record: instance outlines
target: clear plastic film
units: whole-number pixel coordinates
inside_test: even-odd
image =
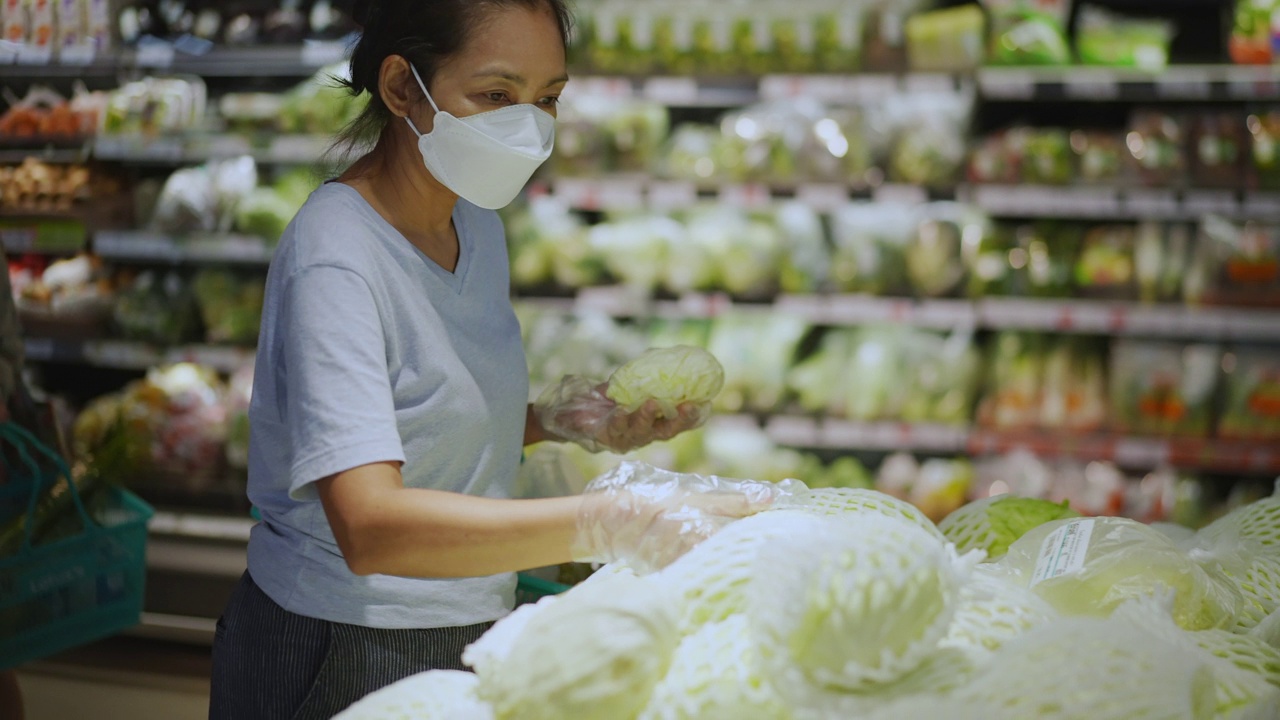
[[[779,500],[805,490],[804,484],[793,480],[776,483],[731,479],[673,472],[636,462],[626,462],[591,482],[584,493],[573,551],[576,561],[605,563],[623,561],[641,575],[662,569],[733,521],[767,509]]]
[[[656,441],[669,439],[680,433],[703,425],[711,413],[711,403],[724,386],[724,371],[715,358],[704,350],[687,345],[649,350],[617,369],[606,383],[572,374],[546,389],[534,404],[534,412],[545,431],[558,438],[578,444],[591,452],[609,451],[625,453]]]

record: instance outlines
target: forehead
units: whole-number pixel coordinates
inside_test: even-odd
[[[529,7],[522,5],[493,7],[484,13],[459,52],[445,64],[453,70],[468,72],[484,67],[499,66],[509,73],[520,75],[535,84],[541,84],[564,75],[566,68],[565,45],[557,19],[548,6]]]

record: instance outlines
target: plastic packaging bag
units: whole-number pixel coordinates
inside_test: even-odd
[[[1082,64],[1137,68],[1146,71],[1161,71],[1167,66],[1170,46],[1174,32],[1174,26],[1170,21],[1132,18],[1091,5],[1085,5],[1078,11],[1076,49]]]
[[[584,492],[573,550],[575,560],[581,562],[624,562],[640,575],[662,569],[733,521],[766,509],[779,500],[805,489],[797,480],[777,484],[671,472],[636,462],[624,462],[612,471],[593,480]]]
[[[1025,584],[1064,614],[1107,616],[1124,601],[1151,594],[1162,587],[1176,591],[1173,615],[1179,626],[1190,631],[1229,626],[1244,604],[1240,592],[1220,569],[1208,563],[1199,563],[1157,530],[1127,518],[1101,517],[1053,521],[1034,529],[1012,544],[1000,563],[1018,573]]]

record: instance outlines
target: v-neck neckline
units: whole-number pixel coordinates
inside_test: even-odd
[[[373,215],[382,228],[408,247],[431,272],[457,294],[461,294],[470,265],[472,250],[465,217],[460,208],[461,198],[455,206],[451,216],[458,243],[458,258],[453,271],[449,271],[415,245],[377,211],[357,189],[339,181],[332,182],[353,194],[369,213]]]

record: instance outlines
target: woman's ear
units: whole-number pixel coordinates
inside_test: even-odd
[[[404,57],[392,54],[384,59],[379,71],[379,93],[385,105],[392,115],[398,118],[409,116],[416,105],[425,99],[408,62]],[[429,132],[429,128],[418,127],[422,133]]]

